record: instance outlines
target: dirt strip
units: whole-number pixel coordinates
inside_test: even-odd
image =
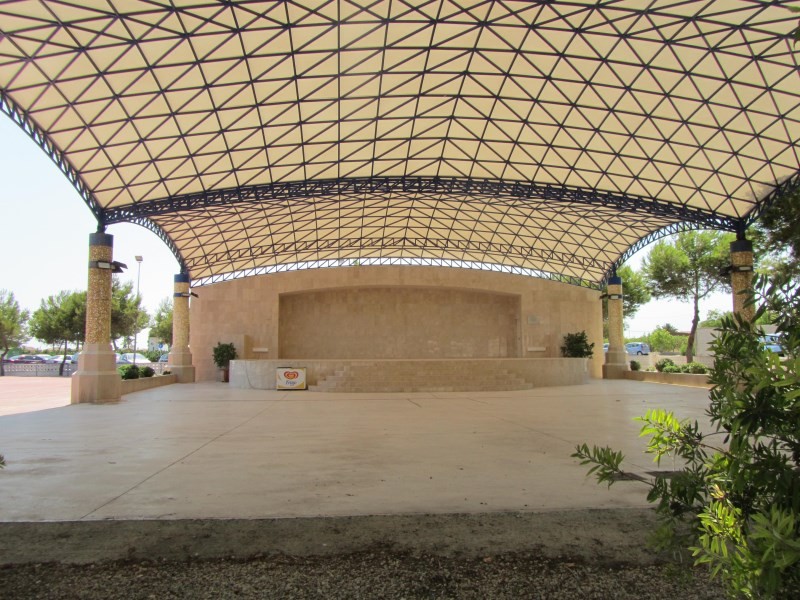
[[[395,551],[450,556],[483,556],[512,552],[535,552],[543,558],[570,558],[596,564],[654,564],[663,559],[646,546],[646,538],[654,528],[655,516],[650,509],[615,509],[524,513],[440,514],[270,519],[43,522],[0,522],[0,561],[2,565],[57,562],[81,564],[120,560],[173,560],[226,558],[245,559],[256,556],[283,555],[302,557],[344,554],[379,548]]]

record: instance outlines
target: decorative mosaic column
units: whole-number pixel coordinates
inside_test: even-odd
[[[733,311],[740,314],[748,320],[753,320],[755,311],[753,305],[745,306],[749,293],[752,289],[753,269],[753,247],[751,242],[742,237],[730,244],[731,269],[731,283],[733,295]]]
[[[191,383],[195,381],[195,369],[192,365],[192,357],[189,347],[189,313],[190,281],[188,273],[181,273],[174,276],[173,321],[173,342],[168,361],[171,372],[176,375],[178,383]]]
[[[113,236],[101,232],[90,234],[88,290],[87,294],[85,343],[82,351],[78,357],[78,369],[71,379],[71,403],[98,403],[118,401],[121,395],[121,379],[116,367],[116,357],[110,341],[112,289],[112,274],[114,267],[112,260],[113,248]]]
[[[623,373],[629,369],[624,345],[623,318],[623,291],[621,278],[615,275],[609,278],[606,295],[608,306],[609,349],[605,354],[605,362],[603,366],[603,379],[620,379],[624,377]]]

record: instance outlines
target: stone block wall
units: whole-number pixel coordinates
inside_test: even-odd
[[[563,335],[585,330],[597,350],[589,368],[591,377],[601,377],[602,360],[602,318],[599,291],[522,275],[457,268],[413,266],[353,266],[345,267],[283,272],[228,281],[195,288],[200,297],[192,299],[190,344],[198,381],[216,379],[216,370],[212,360],[212,348],[218,342],[233,342],[241,359],[268,359],[287,358],[282,352],[323,354],[346,353],[338,337],[355,343],[352,331],[356,326],[376,351],[388,343],[388,336],[401,338],[410,334],[401,317],[411,314],[437,315],[412,331],[413,343],[401,343],[399,349],[419,348],[417,355],[403,358],[449,358],[460,348],[461,356],[538,358],[559,357]],[[293,346],[288,341],[298,320],[289,314],[317,302],[335,301],[339,305],[329,311],[324,334],[317,335],[317,345]],[[383,324],[364,325],[383,314],[387,312]],[[343,356],[301,356],[302,359],[347,358]],[[352,304],[345,300],[363,295],[363,301]],[[363,312],[370,299],[378,304]],[[393,297],[393,309],[385,305]]]
[[[404,287],[364,288],[360,287],[281,295],[279,315],[279,358],[353,359],[390,358],[495,358],[520,356],[519,326],[520,296],[459,289]]]

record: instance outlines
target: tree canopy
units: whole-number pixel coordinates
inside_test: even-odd
[[[681,348],[687,337],[678,334],[678,332],[669,329],[669,324],[658,327],[649,334],[646,338],[653,351],[660,352],[673,352]]]
[[[115,276],[112,281],[111,338],[116,348],[116,340],[120,338],[130,339],[139,331],[149,326],[149,314],[141,307],[141,296],[134,294],[132,282],[122,282]]]
[[[617,269],[617,275],[622,279],[623,293],[623,315],[626,317],[633,317],[637,312],[640,307],[650,301],[651,295],[646,279],[641,272],[635,270],[627,265],[623,265]]]
[[[151,326],[150,333],[151,337],[158,338],[170,346],[172,345],[173,321],[173,304],[171,298],[164,298],[157,307]]]
[[[42,301],[40,308],[35,311],[30,322],[30,335],[47,343],[63,345],[65,353],[67,344],[72,342],[79,343],[84,341],[86,317],[86,292],[62,291]],[[133,286],[131,282],[121,283],[115,277],[112,282],[111,339],[115,347],[117,338],[129,338],[149,324],[149,315],[141,306],[141,298],[133,293]]]
[[[748,238],[753,241],[758,270],[774,279],[792,281],[794,285],[800,285],[800,186],[792,192],[777,199],[763,210],[755,224],[748,232]]]
[[[687,346],[686,358],[689,363],[693,360],[693,346],[699,319],[699,306],[701,301],[714,291],[726,289],[730,291],[730,284],[724,269],[730,264],[729,245],[734,239],[732,235],[709,231],[688,231],[656,243],[643,263],[642,270],[655,298],[673,298],[680,301],[688,301],[693,303],[693,319]]]
[[[79,343],[85,340],[86,305],[86,292],[78,292],[62,291],[57,294],[42,300],[40,306],[33,314],[30,321],[30,332],[32,336],[47,343],[62,346],[65,355],[69,342]],[[63,374],[63,362],[61,363],[59,374]]]
[[[647,285],[646,279],[641,272],[637,272],[631,267],[627,265],[622,265],[617,270],[617,276],[621,278],[623,291],[623,314],[624,318],[632,317],[636,314],[640,307],[650,301],[651,295]],[[608,337],[607,326],[608,328],[608,308],[607,299],[603,299],[603,314],[604,338]]]
[[[0,376],[4,375],[2,363],[11,348],[22,344],[25,340],[27,336],[27,331],[26,326],[29,315],[28,311],[21,309],[12,292],[2,289],[0,292],[0,348],[2,348],[2,355],[0,355]]]

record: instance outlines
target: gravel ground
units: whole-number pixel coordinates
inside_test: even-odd
[[[646,600],[721,599],[725,597],[721,589],[708,581],[704,574],[684,571],[670,565],[639,566],[629,565],[600,566],[562,560],[545,560],[528,552],[479,557],[445,557],[427,554],[400,553],[380,550],[344,555],[300,558],[281,556],[258,557],[245,560],[215,560],[101,563],[86,565],[45,564],[9,565],[0,570],[0,598],[27,599],[166,599],[181,598],[204,599],[370,599],[375,598],[408,599],[582,599]]]

